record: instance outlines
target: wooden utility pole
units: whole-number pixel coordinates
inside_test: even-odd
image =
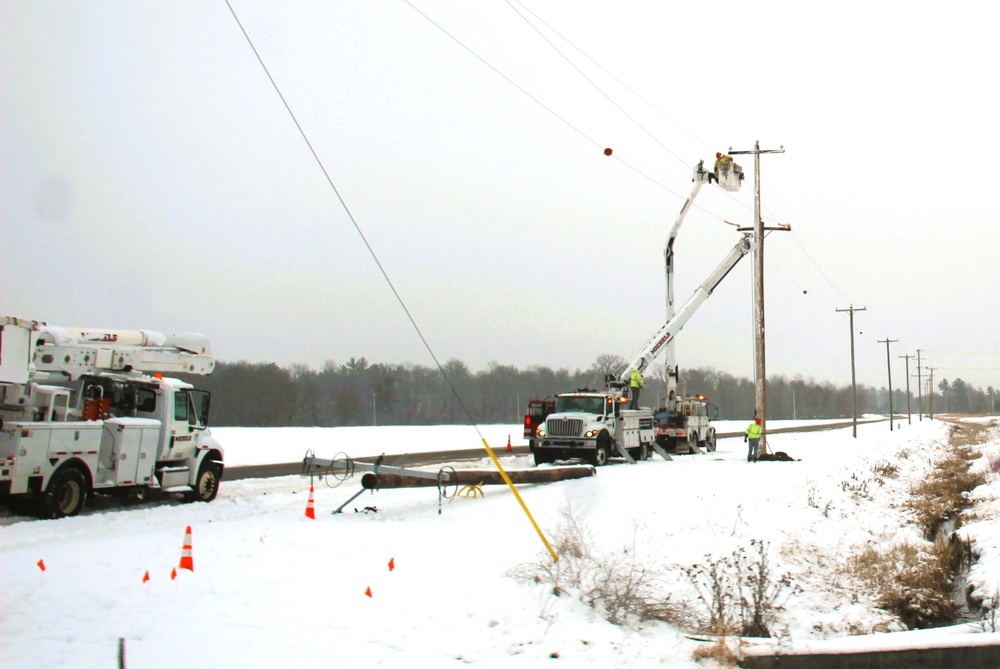
[[[909,354],[897,357],[905,358],[906,370],[906,388],[907,406],[908,424],[912,424],[911,416],[910,401],[911,396],[910,385],[909,360],[913,356]]]
[[[848,312],[849,316],[851,339],[851,360],[852,382],[853,410],[853,437],[857,438],[857,401],[856,384],[855,361],[854,329],[853,322],[853,316],[855,311],[864,311],[867,307],[855,308],[851,305],[848,309],[836,309],[837,312]]]
[[[923,406],[922,391],[921,354],[921,350],[917,348],[917,365],[918,387],[918,411],[919,421],[922,422]]]
[[[893,405],[892,398],[893,392],[891,380],[891,364],[889,348],[890,343],[898,342],[898,339],[887,339],[885,340],[876,340],[880,343],[886,343],[887,358],[888,380],[889,406],[889,415],[890,431],[893,431]]]
[[[729,155],[739,155],[752,154],[754,158],[754,239],[756,243],[753,258],[754,315],[755,405],[755,418],[761,419],[760,453],[768,453],[766,437],[766,371],[765,356],[764,279],[763,270],[764,248],[764,227],[760,212],[760,155],[764,153],[784,153],[783,144],[779,149],[761,150],[759,141],[755,141],[754,149],[738,151],[729,149]],[[777,229],[790,230],[784,226]]]
[[[938,368],[925,367],[929,372],[929,404],[928,411],[930,420],[933,420],[933,402],[934,390],[933,381],[934,371]]]

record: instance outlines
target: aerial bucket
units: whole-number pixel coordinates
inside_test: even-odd
[[[744,176],[743,171],[741,166],[729,160],[722,162],[718,165],[717,171],[718,185],[724,190],[732,192],[738,191]]]

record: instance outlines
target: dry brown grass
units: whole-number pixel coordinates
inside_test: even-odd
[[[911,490],[911,496],[904,504],[914,515],[915,522],[928,540],[933,540],[942,523],[958,517],[959,513],[970,505],[966,494],[986,481],[986,476],[984,472],[972,470],[972,465],[982,454],[970,447],[968,433],[954,431],[949,443],[952,448],[935,466],[928,476],[916,484]]]
[[[697,662],[712,662],[719,667],[737,667],[742,657],[738,638],[719,636],[712,642],[696,647],[691,657]]]
[[[948,449],[929,474],[911,488],[911,496],[905,503],[925,538],[925,543],[901,543],[884,547],[868,546],[848,561],[848,572],[866,584],[876,596],[881,606],[895,615],[910,628],[928,627],[953,620],[958,606],[953,599],[954,575],[967,555],[963,546],[949,537],[938,537],[941,528],[948,521],[961,521],[961,512],[970,506],[967,493],[986,481],[986,473],[972,470],[973,463],[983,455],[975,448],[988,439],[991,427],[977,424],[954,424],[949,431]],[[890,471],[882,467],[883,475]]]
[[[911,629],[931,626],[952,620],[958,608],[952,597],[954,561],[959,558],[958,548],[951,542],[944,540],[920,545],[902,543],[883,548],[869,546],[850,559],[848,569],[852,575],[864,582],[876,595],[880,606],[895,615]]]

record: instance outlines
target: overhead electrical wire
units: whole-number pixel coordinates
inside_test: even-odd
[[[534,30],[548,45],[618,110],[657,144],[682,163],[689,164],[679,156],[641,124],[589,77],[529,20],[513,4],[518,5],[575,50],[631,93],[681,130],[711,151],[711,147],[706,142],[674,120],[611,72],[545,20],[519,0],[505,0],[512,10]],[[792,237],[797,247],[815,268],[830,287],[846,301],[852,302],[827,275],[808,251],[801,239],[793,232]],[[696,203],[692,206],[721,221],[726,222],[724,218]],[[738,200],[732,194],[725,192],[728,197],[746,209],[750,209],[749,205]],[[682,197],[674,191],[651,179],[672,194]],[[780,221],[768,210],[771,219],[781,225]],[[790,281],[789,274],[781,271]]]
[[[584,51],[563,35],[555,28],[518,0],[514,1],[554,33],[602,71],[652,109],[689,136],[700,143],[709,151],[715,150],[705,142],[676,121],[606,68]]]
[[[332,179],[329,173],[266,65],[231,4],[229,0],[225,0],[228,8],[260,65],[293,122],[331,189],[337,198],[352,224],[423,345],[441,374],[461,409],[474,429],[505,482],[518,502],[554,561],[558,561],[558,556],[531,514],[516,488],[502,467],[494,452],[479,429],[478,425],[433,350],[362,230],[359,224]]]
[[[586,140],[603,150],[605,146],[576,126],[517,83],[477,53],[445,28],[408,0],[402,1],[432,25],[447,36],[471,55],[520,92]],[[657,186],[682,200],[686,197],[670,188],[616,154],[609,154],[614,156],[620,163]],[[696,205],[694,206],[721,220],[722,218]],[[679,160],[683,160],[671,152]]]
[[[689,163],[682,158],[662,142],[637,120],[632,116],[608,94],[590,78],[532,23],[518,10],[510,0],[506,0],[509,7],[529,26],[586,81],[638,128],[672,156],[687,167]]]

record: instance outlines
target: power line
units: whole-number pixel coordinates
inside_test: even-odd
[[[657,138],[646,128],[633,117],[607,93],[591,79],[554,44],[512,4],[510,0],[506,0],[508,5],[529,26],[586,81],[638,128],[677,160],[686,166],[690,165]]]
[[[229,1],[226,0],[226,4],[260,65],[296,127],[331,189],[334,193],[375,263],[394,296],[447,384],[451,392],[477,434],[508,487],[521,506],[547,550],[554,560],[558,560],[558,556],[531,515],[517,490],[503,469],[454,385],[453,381],[445,372],[437,357],[390,278],[380,260],[361,229],[359,224],[347,205],[294,113],[268,69],[250,37]]]
[[[518,0],[518,4],[564,41],[576,50],[588,60],[628,91],[686,134],[703,145],[709,151],[713,150],[707,143],[681,125],[655,105],[590,56],[529,8]]]

